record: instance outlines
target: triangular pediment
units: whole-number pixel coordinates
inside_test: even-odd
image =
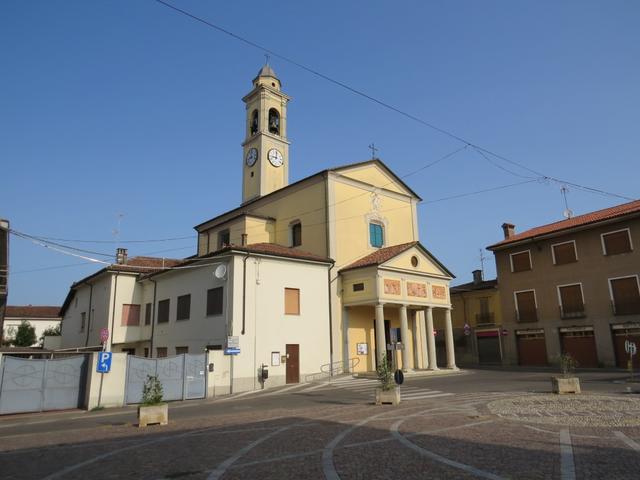
[[[398,254],[381,264],[380,267],[385,268],[389,268],[412,272],[450,278],[454,278],[454,276],[444,265],[418,242],[416,245]]]
[[[380,160],[375,159],[369,161],[343,166],[332,170],[342,176],[379,188],[414,197],[420,200],[420,197]]]

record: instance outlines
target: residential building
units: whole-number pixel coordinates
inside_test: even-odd
[[[39,340],[42,335],[47,329],[57,327],[61,323],[60,306],[35,306],[31,305],[21,306],[17,306],[7,305],[6,310],[5,319],[3,327],[3,338],[7,340],[14,337],[17,329],[24,320],[34,327],[37,340],[31,347],[39,346]]]
[[[107,267],[101,274],[105,284],[97,288],[104,296],[103,318],[109,318],[112,334],[109,347],[142,355],[161,356],[207,349],[225,349],[230,337],[238,337],[240,352],[234,361],[234,379],[246,389],[255,384],[255,373],[263,363],[274,367],[270,374],[283,383],[297,381],[297,375],[287,376],[284,365],[272,365],[273,352],[282,352],[289,369],[296,359],[299,375],[332,370],[371,371],[385,357],[404,369],[423,368],[437,369],[434,310],[442,316],[446,356],[440,365],[455,368],[449,284],[454,275],[419,242],[417,206],[421,198],[378,158],[321,171],[289,184],[288,96],[281,91],[281,84],[270,66],[265,65],[253,80],[253,88],[243,99],[246,105],[246,130],[242,161],[242,203],[238,207],[195,226],[199,238],[195,256],[149,273],[134,271],[130,278],[118,267]],[[69,328],[75,338],[68,343],[95,344],[96,334],[89,341],[77,331],[82,327],[82,311],[89,326],[89,307],[72,314],[67,306],[76,300],[67,298],[63,334]],[[90,290],[84,289],[82,304],[86,305]],[[122,277],[115,296],[114,283],[118,276]]]
[[[473,282],[471,282],[451,287],[452,316],[454,329],[460,348],[456,353],[461,363],[502,364],[502,339],[503,333],[500,297],[497,279],[484,280],[482,270],[473,270]]]
[[[505,363],[527,365],[543,365],[556,362],[561,353],[572,354],[582,367],[612,366],[625,367],[629,358],[625,348],[625,340],[633,341],[640,346],[640,290],[639,286],[640,264],[640,200],[578,216],[516,233],[514,225],[507,223],[502,225],[504,239],[488,248],[495,256],[504,327],[508,335],[503,340]]]

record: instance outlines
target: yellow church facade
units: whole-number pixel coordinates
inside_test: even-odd
[[[199,257],[209,256],[228,245],[244,246],[260,243],[269,243],[332,259],[334,263],[329,269],[326,287],[329,296],[330,352],[330,370],[361,372],[374,370],[383,357],[404,369],[437,369],[433,319],[436,309],[444,312],[444,331],[447,356],[445,367],[455,368],[449,283],[453,276],[419,241],[417,206],[421,198],[381,161],[376,159],[324,170],[293,183],[289,183],[289,140],[287,136],[287,104],[291,99],[281,91],[281,82],[267,64],[253,81],[253,89],[243,99],[246,105],[246,137],[243,143],[243,202],[239,207],[197,225]]]

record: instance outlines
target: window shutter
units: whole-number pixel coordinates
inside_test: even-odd
[[[612,255],[629,252],[631,251],[631,245],[629,236],[629,232],[626,230],[621,231],[603,235],[604,242],[605,246],[605,251],[606,255]]]
[[[568,286],[559,287],[562,308],[562,312],[566,314],[575,313],[580,313],[584,311],[584,307],[581,289],[580,285],[572,285]]]
[[[169,320],[169,316],[170,300],[166,299],[158,302],[158,310],[157,323],[167,323]]]
[[[525,292],[520,292],[516,293],[517,308],[519,316],[520,321],[537,321],[535,299],[535,295],[533,291],[527,291]]]
[[[553,246],[555,262],[556,265],[560,265],[575,262],[577,261],[575,247],[575,243],[571,242]]]
[[[151,315],[152,305],[151,303],[147,303],[145,306],[145,325],[150,325],[151,323]]]
[[[528,250],[527,252],[523,252],[516,254],[512,254],[511,256],[513,268],[513,272],[519,272],[524,271],[531,270],[531,265],[530,258]]]
[[[285,288],[285,315],[300,315],[300,290],[291,288]]]
[[[124,304],[122,310],[121,326],[138,326],[140,322],[140,305],[130,304]]]
[[[611,286],[616,314],[627,314],[640,313],[640,294],[636,277],[636,276],[612,280],[611,281]]]
[[[190,317],[190,294],[181,296],[177,298],[177,309],[176,320],[188,320]]]
[[[218,287],[213,289],[209,289],[207,292],[207,316],[222,315],[223,311],[223,287]]]

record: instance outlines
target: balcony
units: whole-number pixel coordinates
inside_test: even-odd
[[[477,313],[475,316],[476,325],[494,325],[495,323],[495,316],[493,312],[480,312],[482,313]]]
[[[617,316],[620,315],[627,315],[640,314],[640,298],[638,299],[629,300],[623,301],[612,301],[611,303],[613,314]]]
[[[534,309],[518,311],[520,310],[515,310],[515,316],[516,322],[521,323],[538,322],[537,308],[532,308]]]
[[[572,319],[585,318],[586,316],[584,305],[578,307],[566,308],[562,306],[559,306],[560,315],[561,319]]]

